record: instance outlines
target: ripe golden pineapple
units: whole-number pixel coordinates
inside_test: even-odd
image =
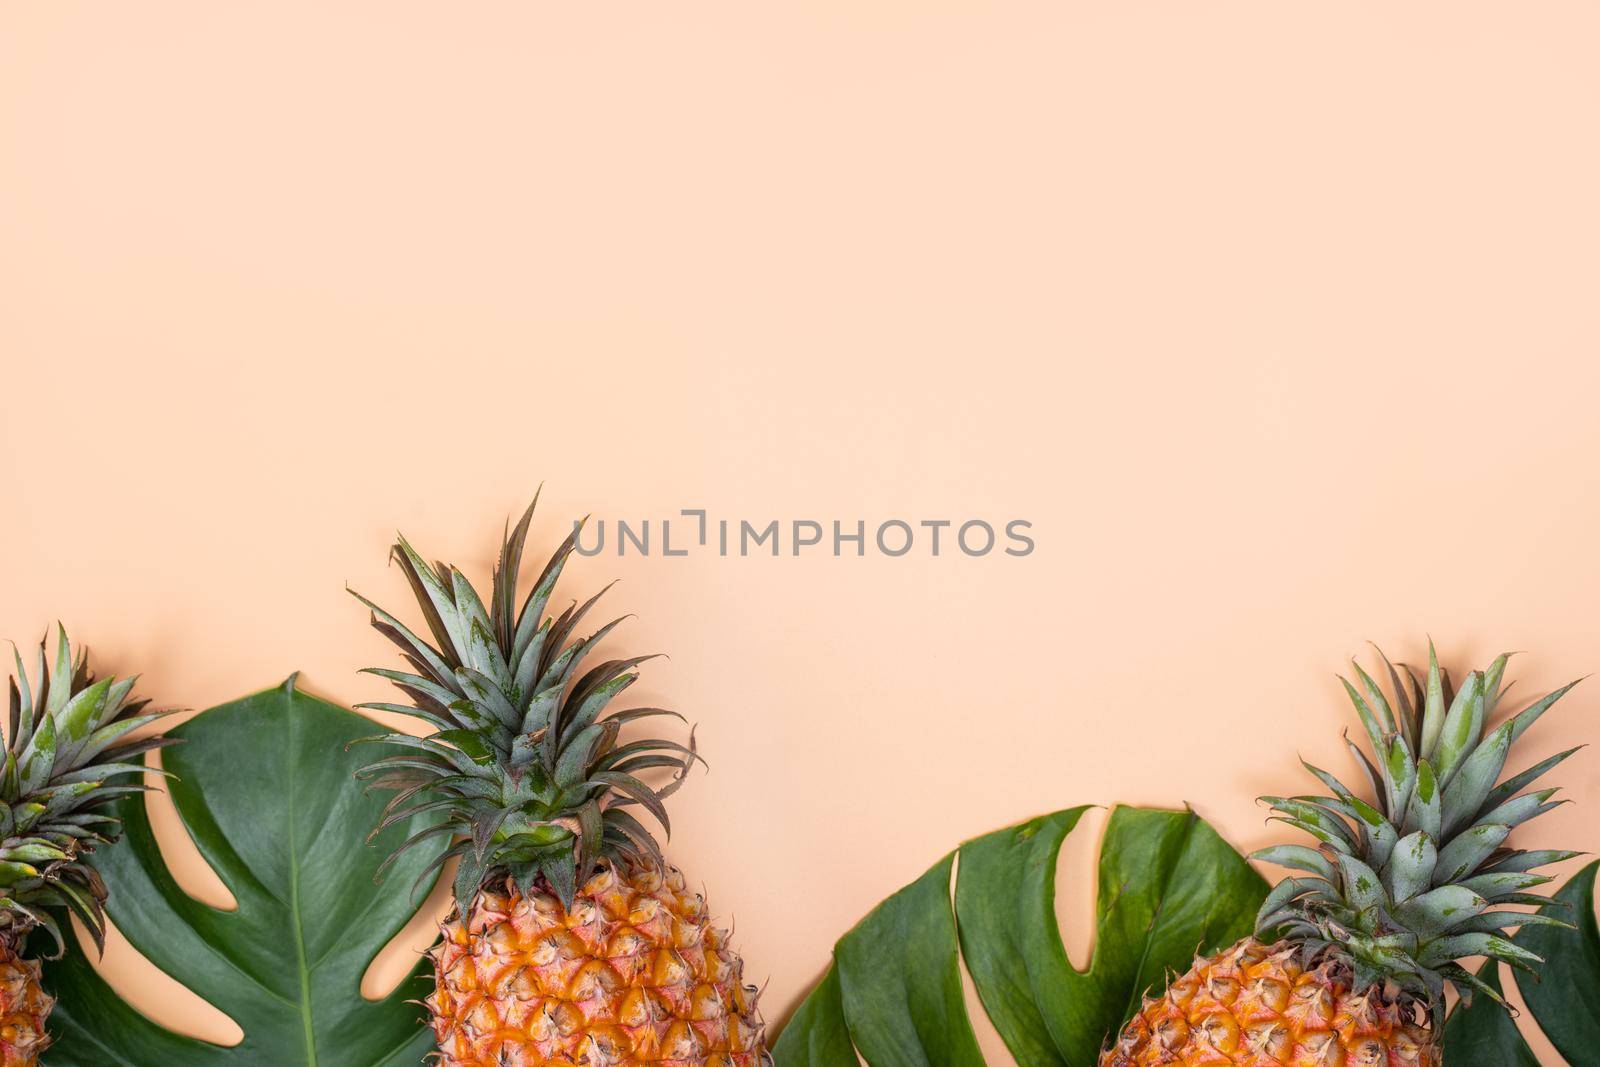
[[[630,809],[639,807],[670,830],[662,800],[679,786],[697,756],[690,745],[652,736],[621,743],[624,724],[675,713],[652,707],[605,712],[610,701],[634,682],[643,657],[606,661],[580,674],[579,663],[620,619],[583,638],[573,634],[599,596],[546,617],[545,606],[575,543],[576,531],[557,549],[519,610],[515,603],[518,571],[534,507],[505,535],[488,608],[458,569],[424,562],[402,537],[393,555],[409,580],[435,641],[431,645],[365,598],[375,626],[399,646],[412,671],[370,670],[394,682],[412,703],[362,705],[419,716],[437,729],[426,739],[396,733],[377,738],[413,750],[371,763],[361,774],[376,787],[395,790],[378,829],[430,812],[443,821],[413,836],[399,851],[432,841],[441,852],[426,874],[458,856],[454,910],[433,953],[436,988],[426,1000],[444,1067],[534,1067],[549,1064],[751,1067],[768,1061],[755,990],[744,984],[741,961],[677,870],[666,865],[651,834]],[[663,768],[674,772],[668,784],[654,789],[637,775]]]
[[[40,644],[32,682],[18,653],[16,676],[10,680],[4,766],[0,773],[0,994],[0,1067],[33,1067],[50,1043],[45,1024],[55,1002],[40,986],[40,963],[22,956],[28,934],[40,927],[51,937],[58,957],[65,947],[57,920],[48,909],[59,909],[79,919],[103,948],[105,885],[86,860],[96,845],[111,841],[121,829],[116,819],[98,809],[123,794],[145,790],[143,784],[112,781],[144,774],[145,767],[131,758],[170,742],[163,737],[128,742],[128,734],[166,713],[139,714],[149,702],[129,699],[136,679],[96,681],[88,671],[86,651],[74,656],[65,630],[58,627],[55,660],[47,666],[45,643]]]
[[[521,893],[512,880],[482,889],[466,922],[451,920],[444,925],[444,940],[433,953],[439,981],[428,1003],[446,1063],[518,1066],[549,1062],[601,1064],[661,1061],[749,1066],[761,1060],[762,1032],[752,993],[742,983],[742,963],[727,948],[725,935],[709,926],[703,898],[687,890],[680,872],[606,865],[580,888],[570,908],[549,892]]]
[[[1101,1067],[1167,1064],[1434,1067],[1441,1064],[1446,985],[1503,1000],[1458,962],[1480,956],[1527,970],[1544,961],[1503,936],[1511,926],[1561,923],[1547,916],[1495,909],[1546,901],[1528,891],[1551,880],[1535,870],[1576,856],[1572,852],[1512,850],[1504,845],[1513,828],[1554,808],[1554,788],[1521,792],[1576,750],[1558,754],[1496,785],[1514,742],[1572,686],[1556,690],[1489,731],[1509,653],[1454,691],[1430,644],[1426,685],[1408,667],[1403,675],[1378,653],[1392,686],[1393,700],[1356,664],[1360,689],[1344,681],[1377,759],[1347,741],[1373,788],[1368,802],[1324,770],[1306,765],[1331,795],[1265,798],[1279,820],[1312,835],[1318,846],[1279,845],[1254,856],[1304,873],[1277,884],[1258,916],[1257,935],[1196,964],[1157,998],[1148,998],[1101,1058]]]

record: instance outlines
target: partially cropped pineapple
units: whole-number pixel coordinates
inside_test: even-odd
[[[436,988],[427,1000],[444,1067],[517,1067],[662,1063],[746,1067],[767,1061],[755,990],[743,984],[742,963],[679,871],[666,865],[651,834],[632,811],[641,809],[667,828],[663,799],[679,785],[696,757],[691,745],[653,737],[621,742],[625,724],[673,713],[650,707],[606,712],[607,704],[635,681],[642,657],[606,661],[580,674],[579,663],[618,621],[582,638],[573,636],[598,596],[546,617],[546,603],[575,542],[576,532],[558,548],[520,608],[515,604],[518,573],[533,506],[504,538],[488,608],[458,569],[423,561],[402,537],[394,549],[435,641],[430,645],[370,601],[374,625],[399,646],[412,671],[371,670],[395,683],[412,703],[364,705],[419,716],[437,729],[426,739],[396,733],[379,738],[413,751],[373,762],[361,773],[378,787],[396,790],[378,829],[419,814],[437,813],[444,821],[406,841],[400,851],[432,841],[440,853],[423,877],[458,856],[454,910],[433,953]],[[670,783],[654,789],[637,775],[662,769],[674,772]]]
[[[19,653],[10,686],[4,767],[0,775],[0,1019],[0,1067],[32,1067],[50,1042],[45,1023],[55,1003],[40,986],[40,963],[22,956],[27,933],[40,927],[49,935],[59,956],[65,945],[53,909],[78,917],[99,945],[103,946],[105,886],[85,858],[97,844],[111,841],[121,831],[117,820],[100,809],[121,795],[146,789],[137,778],[147,769],[132,758],[167,743],[167,738],[127,739],[130,733],[165,713],[140,714],[149,702],[130,699],[135,679],[96,681],[89,672],[85,650],[74,657],[66,632],[59,628],[54,663],[47,664],[45,643],[41,642],[31,680]]]
[[[1276,845],[1255,856],[1303,873],[1277,884],[1261,910],[1255,936],[1196,964],[1158,999],[1148,999],[1101,1059],[1102,1067],[1163,1064],[1338,1065],[1440,1065],[1446,986],[1501,998],[1460,963],[1479,956],[1528,970],[1543,961],[1506,938],[1508,928],[1558,919],[1503,908],[1545,902],[1528,891],[1551,880],[1535,870],[1574,857],[1572,852],[1513,850],[1505,845],[1512,829],[1555,807],[1553,788],[1522,792],[1569,755],[1565,751],[1499,783],[1511,747],[1571,686],[1562,687],[1489,730],[1509,655],[1500,656],[1454,691],[1431,646],[1425,685],[1408,667],[1403,675],[1379,654],[1394,700],[1357,664],[1358,687],[1345,680],[1371,747],[1371,754],[1349,744],[1371,787],[1368,801],[1323,770],[1306,765],[1331,795],[1265,798],[1281,821],[1313,836],[1318,845]]]

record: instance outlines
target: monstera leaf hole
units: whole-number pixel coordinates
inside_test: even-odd
[[[396,989],[417,967],[419,958],[430,949],[439,938],[439,926],[453,908],[452,888],[457,861],[453,859],[445,864],[437,881],[426,895],[418,894],[419,911],[377,955],[364,973],[360,987],[361,995],[369,1001],[379,1001],[391,995]]]
[[[91,937],[74,916],[72,923],[74,937],[92,967],[118,995],[146,1016],[175,1032],[229,1048],[242,1042],[244,1034],[238,1023],[186,986],[156,967],[108,920],[104,955],[96,954]],[[238,904],[211,866],[205,860],[178,813],[161,773],[146,774],[146,784],[155,788],[142,799],[158,849],[177,885],[193,899],[219,910],[234,911]],[[158,770],[163,768],[160,749],[148,755],[146,762]]]
[[[1110,807],[1091,807],[1083,812],[1074,830],[1066,838],[1060,850],[1056,877],[1055,914],[1058,929],[1069,960],[1074,968],[1083,972],[1091,965],[1095,942],[1096,905],[1099,889],[1098,870],[1099,850],[1110,814]],[[1002,1064],[1014,1062],[998,1030],[985,1011],[964,956],[960,962],[962,991],[967,1013],[987,1063]],[[954,894],[961,870],[961,855],[958,850],[953,865],[949,891]]]
[[[1110,813],[1109,807],[1091,807],[1083,813],[1075,830],[1068,835],[1059,853],[1055,900],[1057,925],[1070,962],[1078,971],[1087,970],[1091,964],[1095,938],[1096,904],[1099,889],[1098,866],[1100,845]]]
[[[1195,954],[1230,944],[1250,931],[1267,883],[1194,812],[1119,807],[1110,812],[1087,806],[1052,813],[966,842],[879,905],[835,945],[832,966],[783,1027],[774,1050],[778,1067],[835,1067],[859,1056],[875,1067],[973,1067],[1010,1060],[1031,1067],[1077,1067],[1091,1063],[1147,991],[1190,964]],[[1081,923],[1085,897],[1096,900],[1091,933],[1079,925],[1077,963],[1062,940],[1062,929]]]
[[[106,933],[106,950],[103,956],[97,954],[91,939],[79,921],[73,917],[72,924],[77,949],[101,978],[132,1007],[169,1030],[213,1044],[226,1047],[238,1046],[245,1034],[238,1023],[183,984],[156,967],[108,919]]]
[[[1099,849],[1110,813],[1108,807],[1094,807],[1084,811],[1074,831],[1068,835],[1060,850],[1056,878],[1055,912],[1057,925],[1070,963],[1079,971],[1087,970],[1092,962],[1095,936]],[[961,960],[962,993],[967,1013],[987,1064],[1006,1064],[1014,1062],[999,1031],[984,1009],[975,982],[963,956]],[[961,872],[961,853],[957,851],[949,889],[953,897]]]
[[[1068,834],[1060,850],[1055,882],[1055,918],[1070,964],[1081,972],[1091,965],[1095,941],[1096,909],[1099,888],[1098,863],[1100,846],[1111,811],[1109,807],[1090,807],[1083,812],[1074,831]],[[981,1047],[992,1063],[1011,1062],[1003,1040],[985,1012],[965,958],[960,959],[960,969],[964,999]],[[772,1030],[780,1033],[801,1006],[803,998],[787,1006]],[[949,889],[953,896],[960,876],[961,856],[959,850],[953,859]],[[818,970],[806,989],[813,989],[830,974],[831,962]]]
[[[153,834],[160,852],[177,884],[192,898],[211,907],[226,911],[237,911],[237,901],[213,868],[206,862],[165,787],[166,778],[160,774],[148,774],[145,782],[157,791],[146,794],[145,805]],[[163,769],[162,752],[158,750],[148,755],[146,763],[159,770]]]

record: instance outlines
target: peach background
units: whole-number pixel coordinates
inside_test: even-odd
[[[162,702],[202,708],[303,671],[308,687],[348,703],[384,692],[353,669],[389,656],[341,585],[404,601],[384,551],[397,525],[433,554],[485,571],[503,518],[545,480],[541,550],[578,514],[638,520],[700,505],[725,518],[1030,518],[1040,547],[1029,558],[592,558],[571,568],[570,595],[621,576],[610,606],[638,614],[613,645],[672,653],[646,670],[644,694],[692,713],[713,770],[679,795],[672,853],[729,916],[774,1020],[784,1018],[849,924],[963,837],[1078,801],[1190,802],[1244,847],[1269,840],[1255,794],[1301,786],[1296,753],[1343,767],[1337,732],[1352,720],[1331,675],[1368,638],[1415,658],[1428,631],[1457,668],[1515,646],[1528,692],[1600,668],[1597,323],[1599,14],[1591,4],[708,4],[639,6],[9,2],[0,7],[1,634],[25,641],[57,615]],[[229,1027],[116,946],[104,965],[157,1018],[214,1037]],[[1576,800],[1523,839],[1599,849],[1600,771],[1591,755],[1560,776]],[[1597,693],[1585,687],[1529,738],[1530,757],[1593,738]],[[1090,891],[1072,880],[1061,909],[1080,928]]]

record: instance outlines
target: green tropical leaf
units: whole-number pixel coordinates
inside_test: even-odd
[[[1246,861],[1193,813],[1119,807],[1112,813],[1101,849],[1096,941],[1089,969],[1080,972],[1070,963],[1057,926],[1054,905],[1057,855],[1086,808],[1065,810],[972,840],[960,847],[953,908],[950,893],[951,855],[883,903],[838,942],[832,967],[783,1030],[774,1050],[778,1067],[831,1066],[851,1063],[852,1047],[873,1067],[966,1067],[983,1062],[962,1000],[960,967],[963,958],[983,1005],[1020,1067],[1093,1067],[1102,1048],[1139,1005],[1143,994],[1162,985],[1169,970],[1186,971],[1196,954],[1223,947],[1250,933],[1267,885]]]
[[[418,1067],[434,1046],[414,1000],[425,994],[426,960],[389,996],[375,1003],[362,998],[358,987],[373,958],[417,911],[409,887],[430,859],[419,851],[400,858],[381,885],[372,882],[377,866],[399,842],[428,823],[421,818],[391,826],[368,848],[364,835],[377,823],[384,798],[366,796],[352,774],[371,757],[370,749],[346,752],[348,742],[372,734],[372,722],[296,689],[293,678],[278,688],[212,709],[170,732],[186,743],[165,750],[165,767],[178,776],[167,785],[190,836],[237,901],[237,911],[217,910],[190,897],[172,878],[159,852],[141,797],[123,798],[118,807],[126,831],[121,841],[94,854],[109,889],[111,920],[150,961],[232,1018],[244,1031],[243,1043],[229,1049],[172,1033],[139,1014],[97,976],[80,950],[46,966],[46,980],[60,1002],[49,1023],[57,1039],[47,1056],[50,1067],[292,1067]]]
[[[841,986],[837,967],[830,964],[823,978],[792,1016],[778,1047],[784,1067],[835,1067],[859,1063],[844,1020]]]
[[[1516,936],[1516,944],[1544,958],[1535,975],[1517,974],[1516,982],[1527,1006],[1545,1035],[1570,1064],[1581,1067],[1600,1064],[1600,929],[1595,912],[1595,886],[1599,860],[1576,873],[1541,912],[1570,924],[1574,928],[1548,925],[1526,927]]]
[[[982,1067],[984,1062],[964,1004],[957,947],[956,922],[949,895],[954,854],[949,854],[921,877],[878,907],[835,947],[846,1024],[855,1044],[869,1063],[886,1067],[911,1067],[932,1062],[970,1067]],[[934,1058],[921,1050],[938,1050]]]

